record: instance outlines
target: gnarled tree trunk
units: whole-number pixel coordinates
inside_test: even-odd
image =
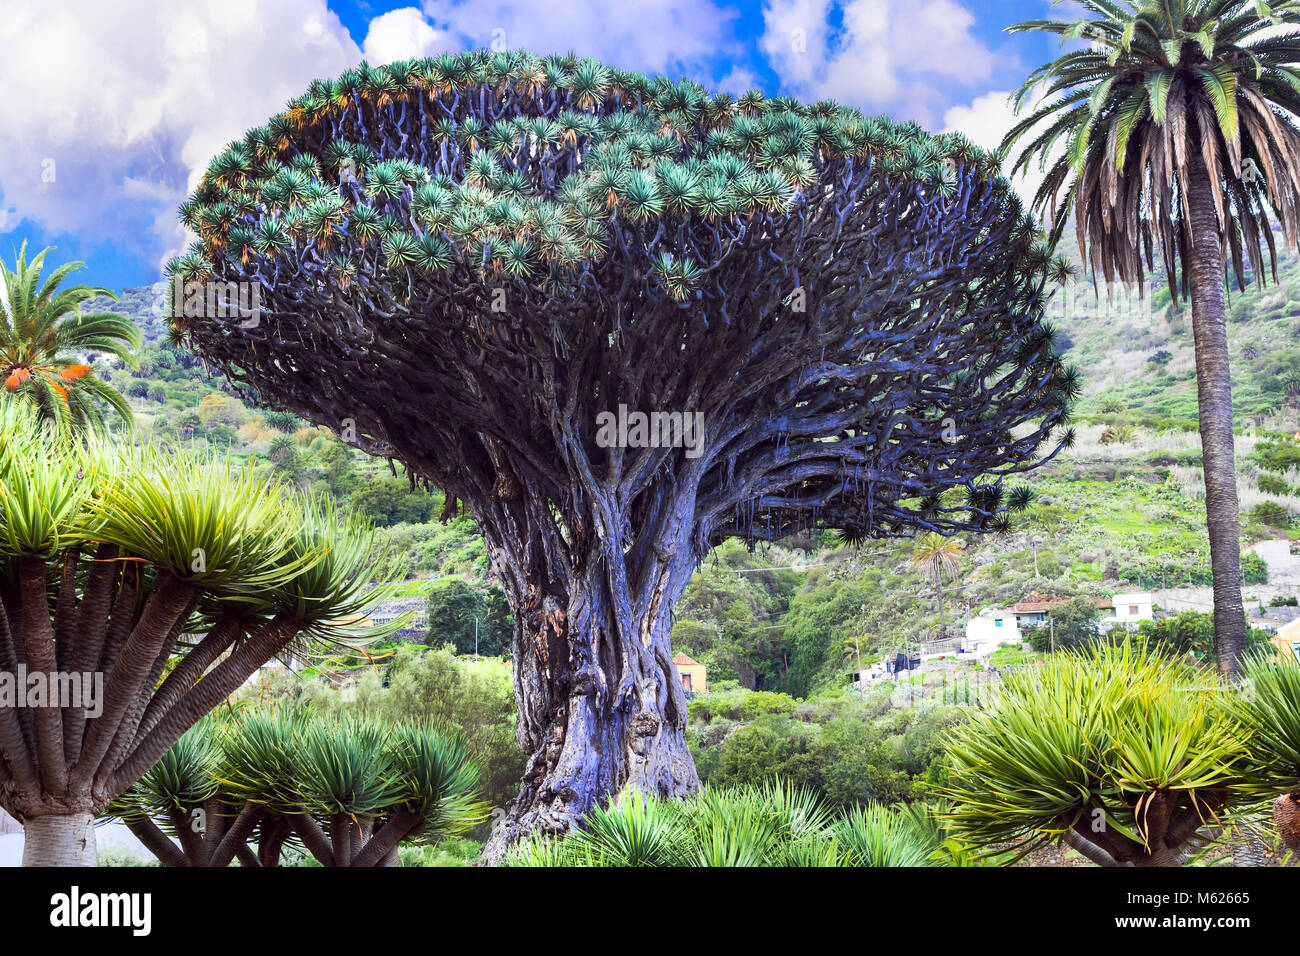
[[[501,518],[533,511],[505,503],[480,518],[496,570],[514,608],[514,671],[518,743],[529,757],[518,796],[494,830],[484,851],[485,862],[499,863],[510,845],[533,829],[543,834],[560,834],[571,828],[595,803],[629,788],[662,796],[684,796],[695,792],[700,783],[685,739],[686,703],[670,650],[671,611],[698,562],[689,545],[690,511],[666,507],[631,536],[626,522],[614,517],[613,496],[602,499],[588,520],[601,530],[590,536],[590,552],[576,555],[564,542],[574,540],[575,528],[558,531],[552,522],[533,520],[517,526]],[[508,527],[527,528],[527,536],[506,546]],[[563,560],[558,574],[547,561],[564,552],[579,561]]]

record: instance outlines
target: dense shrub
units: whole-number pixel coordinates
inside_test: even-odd
[[[1273,501],[1262,501],[1253,508],[1250,515],[1252,520],[1270,527],[1283,528],[1289,526],[1290,514],[1283,504]]]
[[[352,507],[377,525],[383,527],[401,523],[423,523],[430,520],[439,502],[435,495],[420,488],[412,489],[408,479],[386,475],[362,482],[351,498]]]
[[[689,800],[674,802],[630,791],[604,807],[595,808],[584,820],[584,828],[557,840],[538,835],[512,850],[506,865],[551,867],[560,866],[675,866],[909,866],[942,865],[953,861],[941,843],[942,829],[935,815],[927,810],[893,810],[879,806],[861,807],[841,816],[831,813],[810,791],[785,782],[758,787],[709,789]]]
[[[1213,584],[1212,572],[1208,563],[1166,561],[1162,562],[1154,561],[1121,566],[1118,573],[1121,580],[1143,589],[1152,590],[1186,585],[1209,586]],[[1241,554],[1241,567],[1244,584],[1263,584],[1268,582],[1268,570],[1266,562],[1257,554],[1248,551]]]
[[[1295,468],[1300,468],[1300,446],[1292,442],[1272,441],[1261,441],[1255,447],[1252,456],[1259,465],[1266,470],[1280,473]]]
[[[1257,485],[1260,491],[1266,494],[1287,495],[1292,493],[1292,486],[1282,478],[1272,474],[1261,474],[1257,481]]]
[[[748,695],[744,704],[744,712],[746,717],[750,719],[766,715],[787,715],[793,713],[797,704],[794,698],[784,694],[761,691],[757,691]]]
[[[891,708],[887,700],[891,689],[884,686],[862,701],[857,694],[829,694],[800,704],[785,695],[764,695],[736,689],[703,695],[691,703],[689,741],[701,779],[715,786],[749,786],[779,779],[810,789],[830,806],[846,808],[874,802],[888,804],[916,799],[931,791],[946,778],[945,756],[939,742],[941,731],[961,719],[961,711],[954,707]],[[768,706],[774,711],[752,716]]]
[[[1028,634],[1028,642],[1033,650],[1040,652],[1048,651],[1054,646],[1057,651],[1073,649],[1091,642],[1099,635],[1100,612],[1093,599],[1079,596],[1051,610],[1051,622],[1041,624],[1031,629]]]
[[[491,657],[505,655],[511,651],[513,625],[505,594],[497,585],[482,587],[461,578],[449,578],[434,583],[429,589],[427,621],[430,645],[453,644],[458,654],[477,654]]]
[[[1241,566],[1243,582],[1247,584],[1263,584],[1268,583],[1268,567],[1264,559],[1254,552],[1246,552],[1241,555]]]

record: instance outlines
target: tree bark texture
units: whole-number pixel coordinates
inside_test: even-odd
[[[494,565],[515,610],[514,659],[518,743],[529,757],[518,797],[493,832],[484,851],[485,861],[500,862],[510,844],[532,829],[551,835],[566,831],[600,799],[607,799],[628,788],[664,796],[686,796],[700,785],[685,737],[686,703],[670,646],[671,612],[697,563],[690,541],[671,540],[690,531],[691,524],[682,511],[665,506],[659,519],[643,527],[641,537],[659,541],[656,548],[635,549],[608,499],[589,518],[597,531],[581,566],[562,561],[559,574],[535,573],[562,549],[562,536],[550,521],[527,520],[531,508],[523,501],[498,503],[483,523]],[[532,535],[507,549],[506,534],[518,517],[531,527]],[[628,550],[645,550],[645,560],[634,565],[624,562]]]
[[[0,804],[26,827],[24,865],[95,865],[94,835],[85,825],[149,770],[183,733],[233,691],[295,636],[300,626],[282,614],[233,646],[243,629],[235,620],[214,621],[209,636],[195,646],[182,642],[183,629],[199,605],[200,589],[161,570],[151,577],[111,547],[99,547],[93,557],[74,546],[51,558],[23,557],[17,584],[0,590],[0,671],[13,672],[20,665],[44,678],[45,699],[0,709]],[[179,832],[191,865],[209,855],[225,825],[219,814],[212,818],[211,848],[187,828]],[[65,677],[76,677],[84,687],[100,687],[98,707],[63,690]],[[190,653],[165,682],[160,679],[168,659],[184,650]],[[164,850],[161,859],[176,864],[177,854]],[[57,586],[55,601],[48,599],[52,583]]]
[[[1223,257],[1219,226],[1207,168],[1198,150],[1191,149],[1192,178],[1187,190],[1192,245],[1189,261],[1192,318],[1197,376],[1199,425],[1202,447],[1207,521],[1213,579],[1215,647],[1218,667],[1221,674],[1235,676],[1240,672],[1239,659],[1245,647],[1246,628],[1241,587],[1239,520],[1233,429],[1232,390],[1227,339]]]
[[[24,826],[24,845],[22,863],[23,867],[91,867],[96,865],[96,841],[92,814],[83,812],[66,814],[38,816],[27,821]]]

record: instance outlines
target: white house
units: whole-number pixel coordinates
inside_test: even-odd
[[[1110,607],[1101,606],[1101,613],[1100,623],[1104,628],[1116,623],[1122,624],[1131,629],[1136,628],[1139,622],[1145,620],[1153,620],[1154,616],[1153,596],[1146,592],[1134,592],[1132,593],[1116,593],[1109,602]]]
[[[1019,642],[1021,638],[1018,621],[1012,610],[984,609],[980,614],[969,619],[966,626],[966,636],[969,641],[989,642],[1001,644]]]
[[[1292,555],[1290,549],[1290,541],[1285,539],[1272,539],[1259,542],[1251,546],[1250,550],[1264,560],[1267,566],[1270,581],[1275,581],[1281,579],[1290,574],[1300,561],[1300,556]]]
[[[1134,629],[1141,620],[1153,620],[1154,614],[1153,596],[1146,592],[1116,593],[1111,599],[1095,598],[1091,599],[1100,612],[1099,623],[1102,628],[1106,629],[1116,624],[1121,624]],[[1035,593],[1027,596],[1025,600],[1014,605],[1014,614],[1021,625],[1037,626],[1046,623],[1053,609],[1066,603],[1069,599]]]
[[[967,621],[965,647],[967,651],[981,656],[1004,644],[1019,644],[1023,640],[1015,612],[1010,609],[986,609]]]
[[[1066,603],[1066,599],[1032,593],[1012,608],[1000,609],[986,609],[967,621],[965,649],[978,655],[983,655],[1004,644],[1019,644],[1024,638],[1022,626],[1033,628],[1046,623],[1053,608]],[[1141,620],[1153,620],[1154,608],[1152,594],[1144,592],[1116,593],[1111,599],[1093,599],[1100,613],[1099,624],[1103,630],[1120,623],[1133,630]]]

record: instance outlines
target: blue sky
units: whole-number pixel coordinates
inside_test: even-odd
[[[709,87],[740,93],[755,87],[808,100],[829,97],[870,112],[914,120],[935,131],[957,128],[985,146],[997,141],[1011,119],[1005,94],[1057,50],[1049,36],[1004,34],[1006,25],[1031,17],[1073,18],[1076,10],[1044,0],[559,0],[548,3],[481,0],[8,0],[0,24],[0,123],[7,140],[0,150],[0,254],[9,260],[23,239],[36,248],[54,245],[49,261],[85,260],[79,281],[117,289],[157,281],[163,261],[186,245],[175,211],[214,152],[279,110],[314,78],[335,75],[363,58],[376,62],[494,44],[546,53],[572,50],[624,68],[693,78]]]

